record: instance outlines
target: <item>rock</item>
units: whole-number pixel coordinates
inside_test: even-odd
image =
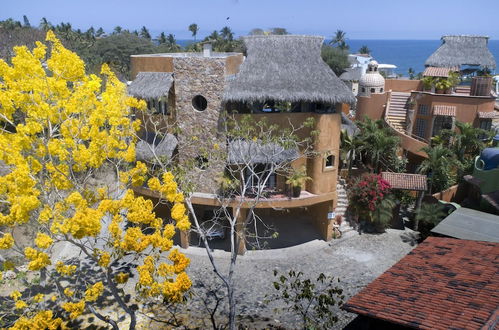
[[[3,279],[9,280],[14,279],[15,279],[17,275],[16,274],[14,271],[10,270],[3,272]]]

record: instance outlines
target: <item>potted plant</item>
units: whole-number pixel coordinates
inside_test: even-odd
[[[431,77],[427,76],[422,79],[423,87],[424,91],[431,91],[433,86],[435,82],[433,77]]]
[[[219,187],[220,195],[224,197],[228,197],[232,194],[236,192],[240,182],[236,179],[231,178],[226,174],[222,175],[217,180],[220,186]]]
[[[451,82],[446,78],[439,78],[435,84],[436,92],[439,94],[443,94],[448,93],[448,91],[452,86]]]
[[[298,169],[293,170],[291,175],[287,178],[286,184],[291,185],[291,187],[292,197],[296,198],[300,196],[302,187],[306,181],[311,180],[313,179],[306,175],[306,170],[305,166],[303,166]]]
[[[461,81],[461,80],[460,76],[458,72],[451,72],[449,73],[449,77],[448,79],[450,84],[452,88],[456,87]]]

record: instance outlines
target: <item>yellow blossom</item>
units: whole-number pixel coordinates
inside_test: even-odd
[[[0,249],[7,249],[11,248],[14,244],[14,240],[11,234],[7,233],[6,234],[5,233],[1,239],[0,237]]]
[[[96,301],[102,294],[104,290],[104,287],[102,282],[97,282],[86,290],[85,293],[85,301],[89,302]]]
[[[15,303],[15,308],[18,309],[23,309],[27,307],[27,303],[21,300],[17,300]]]
[[[82,300],[76,303],[70,302],[65,303],[61,306],[66,312],[70,313],[69,318],[74,319],[81,315],[83,313],[85,306],[85,302],[86,301]]]
[[[71,297],[73,296],[75,292],[69,288],[65,288],[64,291],[63,291],[66,296]]]
[[[38,294],[33,297],[33,301],[37,303],[38,303],[42,302],[45,296],[45,295],[40,293]]]
[[[37,237],[36,236],[34,243],[35,241],[36,246],[42,249],[46,249],[52,245],[53,241],[53,239],[49,236],[43,233],[38,232]]]
[[[13,300],[17,301],[22,295],[19,291],[15,290],[16,291],[11,292],[10,296]]]
[[[129,274],[127,273],[120,272],[115,276],[115,280],[118,284],[122,284],[127,282],[129,278]]]

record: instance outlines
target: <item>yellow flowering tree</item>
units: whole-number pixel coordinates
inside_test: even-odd
[[[48,44],[37,42],[32,52],[26,47],[16,47],[10,64],[0,60],[0,164],[7,173],[0,177],[0,249],[11,249],[23,255],[30,271],[40,271],[47,279],[46,286],[55,288],[54,293],[49,295],[11,292],[15,323],[10,324],[14,329],[41,328],[57,328],[67,319],[74,319],[88,311],[117,329],[119,324],[101,309],[103,295],[111,298],[128,314],[132,330],[136,325],[136,312],[124,298],[123,286],[134,284],[138,298],[160,298],[174,303],[182,300],[191,283],[185,271],[190,261],[172,246],[176,229],[188,230],[190,225],[183,199],[172,174],[168,172],[149,180],[149,187],[160,192],[172,206],[171,219],[162,219],[155,215],[153,202],[135,195],[131,187],[144,184],[147,168],[142,162],[135,162],[135,134],[140,126],[140,121],[131,119],[131,108],[143,110],[146,104],[126,95],[125,85],[104,65],[100,75],[86,75],[83,61],[74,53],[65,48],[50,30],[46,38]],[[30,247],[16,244],[13,228],[31,224],[38,231]],[[56,257],[62,251],[71,251],[76,261]],[[85,276],[88,271],[83,260],[92,264],[92,277]],[[106,177],[116,178],[108,181],[95,179],[104,172]]]

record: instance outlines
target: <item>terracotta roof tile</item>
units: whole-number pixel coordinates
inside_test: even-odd
[[[351,312],[380,319],[405,326],[430,329],[464,328],[479,329],[487,325],[492,325],[499,320],[499,243],[494,243],[443,238],[429,237],[405,257],[344,304],[342,308]]]
[[[393,189],[411,190],[422,191],[427,191],[427,178],[425,175],[404,173],[382,172],[382,178],[388,182]]]
[[[433,115],[438,116],[436,115],[443,116],[450,116],[455,117],[456,115],[456,106],[442,105],[436,105],[434,106],[433,107]]]
[[[449,73],[452,71],[457,71],[456,68],[435,67],[427,67],[423,73],[423,76],[438,77],[449,77]]]

